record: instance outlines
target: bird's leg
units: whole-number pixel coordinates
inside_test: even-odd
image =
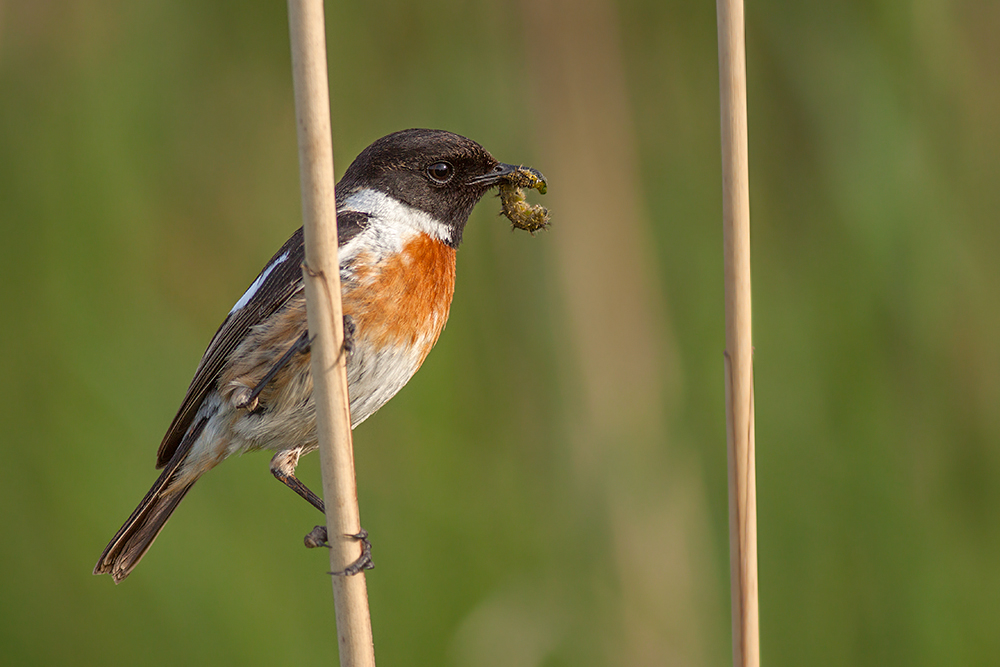
[[[308,351],[310,346],[309,332],[305,330],[302,334],[256,385],[253,389],[246,393],[246,388],[241,388],[240,392],[246,395],[234,395],[234,402],[237,408],[252,410],[256,409],[258,396],[266,386],[288,362],[296,353]]]
[[[354,336],[356,332],[356,328],[353,319],[350,315],[343,315],[343,341],[341,350],[341,354],[353,352]]]
[[[325,514],[325,507],[322,499],[313,492],[293,474],[301,452],[298,448],[279,452],[272,459],[270,465],[271,473],[280,481],[315,507],[321,512]]]
[[[323,501],[299,480],[294,475],[294,470],[297,464],[301,451],[294,449],[280,452],[272,458],[270,468],[273,475],[319,510],[325,513],[325,507]],[[353,576],[366,569],[375,568],[371,556],[372,546],[369,540],[367,531],[362,528],[357,534],[348,534],[344,536],[362,541],[362,555],[342,571],[329,573],[339,576]],[[307,548],[325,547],[329,548],[327,530],[325,526],[315,526],[313,530],[305,536],[304,543]]]
[[[266,386],[289,361],[295,354],[309,352],[311,341],[306,330],[253,388],[243,387],[234,396],[233,400],[236,407],[240,409],[246,409],[252,411],[257,408],[257,398]],[[345,315],[343,319],[344,338],[340,354],[350,353],[353,348],[353,338],[355,331],[353,320],[350,316]]]
[[[293,474],[302,450],[294,449],[280,452],[273,457],[269,468],[275,477],[319,510],[325,514],[325,503]],[[247,397],[239,407],[251,406],[262,389],[288,361],[297,351],[308,351],[310,343],[307,330],[265,376]],[[375,568],[371,555],[372,547],[367,531],[362,528],[357,534],[344,536],[362,541],[362,555],[342,571],[328,573],[339,576],[353,576],[366,569]],[[304,539],[304,543],[307,548],[325,547],[330,548],[326,526],[316,526]],[[340,354],[350,353],[353,348],[353,337],[356,332],[352,317],[344,315],[344,338]]]

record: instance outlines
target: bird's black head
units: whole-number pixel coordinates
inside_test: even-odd
[[[366,188],[374,189],[391,196],[403,203],[425,212],[453,229],[452,244],[457,245],[473,207],[490,188],[498,184],[516,168],[497,161],[478,143],[456,134],[441,130],[411,129],[387,135],[368,146],[352,163],[337,186],[337,200],[342,201],[352,194]]]

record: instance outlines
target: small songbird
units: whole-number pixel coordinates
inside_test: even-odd
[[[545,182],[537,171],[498,162],[476,142],[449,132],[411,128],[376,140],[357,157],[336,187],[339,254],[352,428],[368,418],[407,383],[435,344],[447,320],[454,290],[456,251],[472,208],[494,186],[506,187],[528,172]],[[301,270],[305,255],[301,227],[276,253],[231,310],[205,351],[182,403],[159,447],[156,466],[164,471],[103,552],[93,572],[111,574],[117,584],[138,564],[186,493],[199,478],[230,455],[261,449],[276,450],[270,465],[272,474],[322,511],[324,502],[293,475],[300,456],[318,448],[305,300]]]

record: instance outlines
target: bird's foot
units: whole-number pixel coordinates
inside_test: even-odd
[[[327,573],[336,576],[353,576],[365,570],[374,568],[372,557],[372,546],[369,540],[367,531],[362,528],[357,534],[346,534],[345,537],[361,541],[362,545],[362,553],[360,557],[350,564],[344,570]],[[313,530],[305,536],[304,543],[307,548],[325,547],[330,548],[326,526],[315,526]]]

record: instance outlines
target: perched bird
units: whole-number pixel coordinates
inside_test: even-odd
[[[544,181],[537,171],[498,162],[478,143],[447,131],[412,129],[391,134],[374,142],[357,157],[336,187],[336,196],[347,371],[352,427],[364,421],[397,393],[419,368],[445,326],[454,290],[456,251],[472,208],[494,186],[507,187],[527,172]],[[182,403],[159,447],[156,466],[162,474],[103,552],[93,572],[111,574],[116,583],[127,577],[144,555],[187,492],[199,478],[230,455],[261,449],[276,450],[269,468],[276,477],[322,511],[323,501],[293,475],[300,456],[318,447],[301,264],[305,260],[301,227],[276,253],[231,310],[205,351]]]

